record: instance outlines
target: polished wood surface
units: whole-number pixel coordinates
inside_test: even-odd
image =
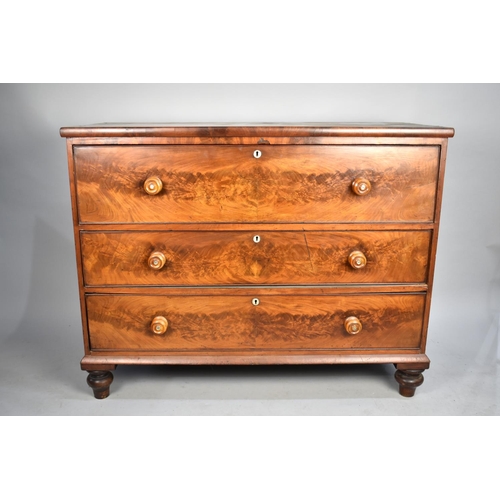
[[[89,370],[89,374],[87,378],[87,384],[92,388],[94,395],[95,399],[104,399],[108,397],[110,392],[110,386],[113,380],[113,375],[110,371],[106,370]]]
[[[344,322],[344,326],[347,333],[352,335],[356,335],[362,331],[362,324],[359,318],[355,316],[349,316]]]
[[[409,397],[413,397],[415,393],[416,388],[423,384],[424,378],[422,374],[424,370],[422,369],[398,369],[395,373],[395,377],[399,385],[399,392],[402,396]]]
[[[82,223],[157,222],[343,222],[398,221],[424,222],[433,220],[438,169],[439,148],[435,146],[304,146],[298,147],[261,145],[262,157],[255,159],[253,146],[137,146],[132,148],[119,146],[74,147],[75,169],[79,219]],[[367,195],[359,196],[351,188],[353,181],[361,177],[370,181],[371,189]],[[153,197],[144,191],[144,182],[153,177],[160,179],[164,188]]]
[[[348,260],[350,266],[354,269],[361,269],[365,267],[367,263],[367,260],[365,254],[361,251],[357,250],[353,250],[349,255]]]
[[[148,264],[151,269],[158,270],[162,269],[166,265],[167,259],[165,253],[158,251],[154,251],[149,255],[148,260]],[[101,253],[102,249],[100,247],[98,250],[99,254],[99,258],[101,257]],[[103,268],[102,264],[99,265]]]
[[[221,351],[197,352],[173,351],[168,353],[148,352],[132,353],[128,351],[120,353],[101,352],[84,356],[81,361],[81,369],[86,370],[113,370],[118,365],[262,365],[296,364],[301,365],[338,364],[395,364],[398,368],[400,364],[408,368],[415,367],[419,369],[427,369],[430,365],[430,361],[426,354],[416,353],[414,349],[410,349],[411,353],[396,349],[386,350],[366,350],[358,349],[354,352],[350,350],[291,350],[262,351],[249,349],[241,351]]]
[[[422,371],[429,367],[426,346],[448,138],[455,133],[451,128],[401,123],[203,124],[101,124],[60,129],[66,138],[85,346],[81,367],[89,372],[88,382],[97,397],[107,397],[112,379],[110,371],[120,364],[257,364],[394,363],[401,395],[412,396],[423,380]]]
[[[159,194],[162,190],[163,188],[163,184],[162,180],[158,177],[157,176],[153,176],[146,179],[143,186],[145,192],[149,195],[155,195]]]
[[[218,285],[200,285],[196,287],[186,286],[132,286],[128,285],[118,286],[90,286],[84,287],[84,292],[92,294],[122,293],[136,295],[171,295],[180,293],[184,296],[199,295],[200,290],[204,292],[208,291],[212,296],[230,294],[236,296],[248,294],[248,290],[259,288],[261,295],[274,295],[278,289],[280,294],[292,296],[309,295],[312,291],[316,294],[340,293],[344,295],[355,295],[361,293],[419,293],[428,291],[427,283],[417,284],[413,283],[405,284],[373,284],[353,283],[355,284],[293,285],[228,285],[224,286]]]
[[[153,319],[150,326],[151,332],[156,335],[161,335],[165,334],[168,328],[168,320],[163,316],[157,316],[153,318]]]
[[[371,183],[368,179],[360,177],[354,179],[351,185],[352,190],[356,195],[360,196],[364,196],[369,194],[371,190]]]
[[[431,231],[346,231],[326,232],[272,231],[208,231],[136,232],[83,232],[81,238],[85,281],[87,285],[183,285],[240,284],[396,283],[425,282]],[[355,265],[361,254],[366,258],[365,265]],[[258,235],[259,243],[253,242]]]
[[[61,128],[60,133],[62,137],[89,137],[93,139],[100,137],[155,137],[221,137],[225,138],[230,137],[309,137],[313,136],[328,137],[428,137],[437,138],[454,136],[453,128],[407,123],[338,123],[333,122],[287,123],[190,123],[103,123],[85,126]]]
[[[234,297],[205,295],[185,297],[179,296],[168,297],[117,295],[92,295],[87,297],[87,307],[92,350],[109,349],[155,350],[164,351],[172,350],[243,349],[277,349],[416,348],[420,341],[425,294],[405,294],[344,296],[340,295],[324,296],[317,295],[294,297],[280,295],[259,297],[258,290],[253,290],[251,295]],[[154,335],[149,326],[153,318],[159,315],[167,319],[169,327],[165,335]],[[356,316],[363,325],[362,331],[356,335],[347,334],[344,325],[346,318]],[[254,298],[260,299],[258,306],[251,303]]]

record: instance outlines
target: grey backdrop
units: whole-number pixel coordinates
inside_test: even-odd
[[[500,306],[500,137],[500,85],[492,84],[37,84],[1,84],[0,97],[0,414],[399,414],[499,414],[498,329]],[[59,127],[114,121],[187,122],[401,121],[455,127],[455,138],[450,138],[428,345],[431,368],[413,400],[399,397],[390,367],[215,368],[121,367],[116,371],[110,399],[94,401],[78,364],[83,353],[68,183],[65,142],[59,135]]]

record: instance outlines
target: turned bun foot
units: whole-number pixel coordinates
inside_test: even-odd
[[[93,389],[94,397],[98,399],[103,399],[108,397],[110,392],[110,386],[113,380],[113,376],[111,372],[102,370],[104,371],[88,371],[89,374],[87,378],[87,382],[89,386]]]
[[[395,377],[399,385],[399,393],[403,396],[408,397],[412,397],[415,393],[416,388],[422,384],[424,380],[422,373],[425,370],[417,369],[408,369],[404,370],[398,369],[395,373]]]

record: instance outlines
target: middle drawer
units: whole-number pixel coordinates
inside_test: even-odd
[[[283,285],[290,284],[364,283],[422,283],[426,282],[431,231],[398,231],[177,231],[167,232],[135,231],[81,232],[84,279],[86,286],[166,286],[265,284]]]

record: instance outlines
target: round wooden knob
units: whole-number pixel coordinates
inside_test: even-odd
[[[361,178],[356,178],[352,183],[352,189],[355,194],[359,196],[363,196],[368,194],[371,190],[371,184],[369,180],[359,177]]]
[[[360,251],[352,251],[348,257],[348,261],[352,268],[356,269],[360,269],[366,266],[367,260],[365,255]]]
[[[151,324],[151,331],[155,334],[160,335],[164,334],[167,330],[168,328],[168,322],[166,318],[162,316],[158,316],[153,319],[153,320]]]
[[[162,252],[156,251],[151,254],[148,259],[148,264],[150,268],[157,270],[163,268],[166,262],[166,257]]]
[[[144,183],[144,189],[147,194],[152,195],[156,195],[161,192],[162,188],[163,188],[163,184],[160,178],[155,176],[147,179]]]
[[[357,317],[353,316],[349,316],[351,317],[346,318],[344,325],[347,332],[348,333],[352,335],[358,334],[362,329],[362,325],[360,321]]]

